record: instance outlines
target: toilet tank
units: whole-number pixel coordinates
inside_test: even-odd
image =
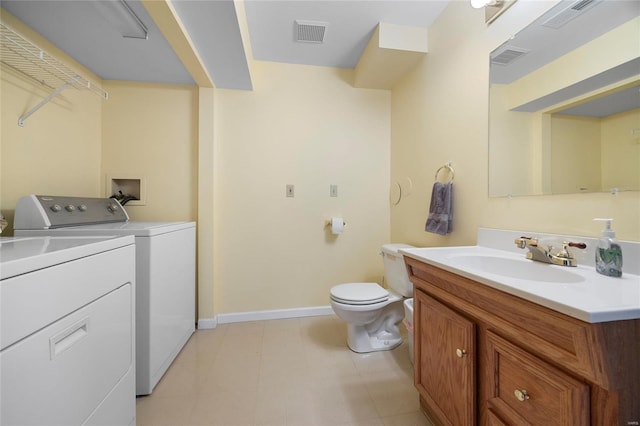
[[[404,262],[402,254],[398,252],[398,249],[403,248],[412,248],[413,246],[405,244],[386,244],[382,246],[383,263],[385,279],[388,287],[395,292],[405,297],[413,297],[413,286],[409,279]]]

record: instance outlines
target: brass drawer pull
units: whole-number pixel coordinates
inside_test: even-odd
[[[526,390],[520,390],[516,389],[514,392],[515,396],[519,401],[523,402],[529,399],[530,399],[530,397]]]
[[[456,349],[456,353],[457,357],[461,358],[467,355],[467,354],[466,350],[462,349]]]

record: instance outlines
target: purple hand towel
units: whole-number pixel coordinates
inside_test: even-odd
[[[452,182],[443,183],[435,182],[432,191],[429,213],[425,227],[425,231],[443,235],[451,232],[452,228],[452,210],[453,186]]]

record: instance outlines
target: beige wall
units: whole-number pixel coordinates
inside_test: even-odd
[[[246,92],[134,83],[104,82],[111,98],[106,102],[87,92],[70,91],[32,116],[23,129],[16,126],[17,117],[43,97],[31,83],[3,72],[0,88],[2,104],[0,208],[10,215],[18,197],[31,192],[103,196],[106,174],[143,175],[147,181],[147,205],[129,208],[133,220],[195,220],[207,224],[207,250],[198,258],[208,266],[205,280],[199,282],[199,317],[206,318],[222,313],[327,305],[329,287],[337,283],[362,280],[381,281],[382,267],[378,253],[380,245],[389,241],[426,245],[474,244],[478,226],[597,236],[601,228],[590,220],[597,216],[614,217],[619,238],[640,241],[640,193],[491,198],[487,197],[488,127],[488,53],[542,12],[526,13],[539,2],[518,2],[488,28],[484,23],[482,11],[472,10],[466,2],[453,2],[429,32],[429,55],[392,92],[352,88],[349,70],[256,62],[252,75],[255,91]],[[435,170],[450,160],[455,168],[454,232],[445,237],[423,232]],[[335,215],[342,215],[348,223],[345,233],[336,238],[327,233],[323,221]],[[389,182],[403,184],[403,198],[397,206],[389,207]],[[339,184],[339,198],[329,198],[329,184]],[[295,198],[284,197],[287,183],[295,184]],[[197,177],[208,180],[198,186]]]
[[[631,188],[636,190],[640,189],[640,108],[607,117],[601,121],[602,155],[602,180],[604,189],[616,186],[623,190]]]
[[[109,99],[103,107],[102,123],[102,188],[104,197],[112,195],[104,189],[107,176],[123,177],[142,176],[146,182],[146,206],[126,205],[131,220],[142,221],[191,221],[197,218],[198,128],[198,91],[195,86],[167,85],[106,81],[104,85],[109,94]]]
[[[552,114],[551,119],[551,139],[553,143],[551,149],[551,190],[553,194],[561,194],[574,193],[582,191],[599,191],[603,188],[601,181],[601,132],[600,119],[594,118]]]
[[[541,168],[539,152],[540,148],[540,114],[512,111],[508,110],[508,85],[493,84],[491,88],[490,103],[489,109],[491,121],[489,125],[489,133],[492,143],[489,149],[489,162],[491,166],[489,170],[489,182],[491,182],[491,193],[497,195],[511,194],[516,195],[538,193],[540,188],[539,173],[535,172]]]
[[[617,236],[621,239],[640,241],[640,192],[625,192],[614,196],[605,193],[503,198],[489,198],[487,180],[488,125],[487,121],[489,52],[498,46],[546,10],[554,2],[517,2],[489,27],[484,24],[484,10],[473,10],[466,2],[452,2],[429,31],[429,53],[424,61],[393,90],[392,97],[392,131],[391,174],[392,180],[409,176],[414,182],[413,193],[391,209],[391,239],[421,245],[442,245],[475,244],[477,227],[487,227],[590,236],[599,235],[599,224],[591,222],[593,217],[614,217]],[[454,232],[444,237],[424,232],[424,223],[428,210],[431,189],[436,169],[450,160],[456,171],[454,185]]]
[[[330,286],[347,281],[382,281],[379,246],[389,240],[388,192],[390,136],[390,92],[352,88],[352,72],[339,69],[263,63],[255,63],[255,92],[200,90],[194,87],[108,81],[102,82],[110,97],[106,102],[88,93],[71,91],[30,118],[23,129],[14,123],[27,107],[49,93],[34,93],[34,83],[2,74],[2,212],[10,216],[18,197],[31,192],[91,196],[110,195],[105,177],[145,178],[146,205],[126,207],[132,220],[152,221],[199,220],[199,225],[211,223],[207,235],[199,234],[202,265],[199,286],[199,318],[210,318],[219,313],[326,305]],[[349,223],[344,234],[336,238],[328,234],[323,221],[339,214]],[[296,197],[284,197],[287,182],[296,185]],[[338,198],[329,197],[329,184],[338,184]],[[198,177],[206,180],[199,188]]]
[[[214,304],[214,272],[216,266],[214,256],[214,214],[215,210],[214,173],[215,136],[214,115],[214,108],[215,90],[211,88],[199,88],[198,93],[198,204],[197,228],[198,282],[198,318],[215,319]]]
[[[147,202],[145,206],[127,206],[127,210],[133,220],[185,221],[196,220],[198,156],[198,91],[196,87],[117,82],[104,82],[2,9],[2,21],[51,54],[93,81],[100,83],[109,94],[107,102],[91,92],[68,88],[26,120],[23,128],[17,125],[18,118],[51,93],[53,89],[44,89],[36,82],[6,67],[1,66],[0,97],[2,114],[0,133],[0,209],[10,222],[3,235],[12,235],[12,220],[17,198],[31,193],[99,197],[111,194],[106,190],[106,174],[118,177],[143,176],[146,180]]]
[[[125,176],[144,176],[146,180],[147,206],[128,206],[127,210],[133,220],[195,220],[197,203],[197,117],[198,104],[197,89],[193,86],[178,86],[102,81],[51,44],[3,10],[2,20],[28,39],[93,81],[98,81],[110,96],[106,101],[91,92],[68,88],[26,120],[24,127],[17,126],[18,118],[52,92],[52,89],[41,89],[37,83],[3,66],[1,84],[2,127],[0,152],[2,161],[0,202],[3,213],[11,219],[17,198],[31,193],[98,197],[108,195],[106,189],[106,175]]]
[[[101,191],[100,169],[101,155],[101,113],[104,102],[101,97],[85,90],[67,89],[28,118],[22,128],[18,126],[18,118],[35,106],[54,90],[41,88],[39,83],[16,72],[3,65],[0,69],[0,106],[1,112],[0,145],[0,210],[9,220],[9,228],[3,232],[3,236],[12,234],[14,208],[19,197],[30,194],[99,196]],[[100,80],[9,14],[2,10],[2,21],[51,54],[62,59],[70,66],[95,82]]]
[[[488,60],[486,51],[479,49],[477,36],[484,31],[483,11],[475,11],[465,2],[451,2],[429,33],[429,52],[423,62],[404,80],[395,86],[392,95],[392,147],[391,176],[393,181],[409,177],[414,183],[412,193],[391,209],[391,240],[417,245],[439,245],[468,244],[474,240],[482,205],[487,203],[487,117],[488,97],[478,95],[488,90]],[[435,172],[441,166],[450,161],[455,169],[454,186],[454,212],[453,233],[446,236],[425,233],[424,229]]]
[[[389,241],[389,213],[388,202],[390,123],[390,93],[386,91],[353,88],[350,83],[351,72],[339,69],[260,62],[255,62],[252,70],[253,92],[216,90],[214,111],[216,133],[215,164],[215,312],[224,313],[327,305],[330,287],[342,281],[381,281],[382,265],[379,255],[380,245]],[[327,232],[323,222],[333,216],[343,216],[348,225],[343,234],[335,238]],[[285,198],[285,184],[295,184],[295,198]],[[330,184],[338,184],[338,198],[329,197]]]

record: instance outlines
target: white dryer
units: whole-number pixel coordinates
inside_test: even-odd
[[[195,308],[195,222],[131,222],[123,207],[114,199],[102,198],[73,197],[29,195],[20,199],[16,207],[14,225],[16,236],[41,236],[45,235],[68,236],[116,236],[131,235],[135,236],[136,256],[136,395],[149,395],[195,330],[196,317]],[[114,264],[112,268],[117,269],[120,265]]]
[[[134,425],[136,418],[135,377],[135,315],[134,300],[135,254],[134,237],[115,238],[63,237],[34,237],[0,238],[0,425]],[[115,263],[121,266],[114,272],[110,266]]]

